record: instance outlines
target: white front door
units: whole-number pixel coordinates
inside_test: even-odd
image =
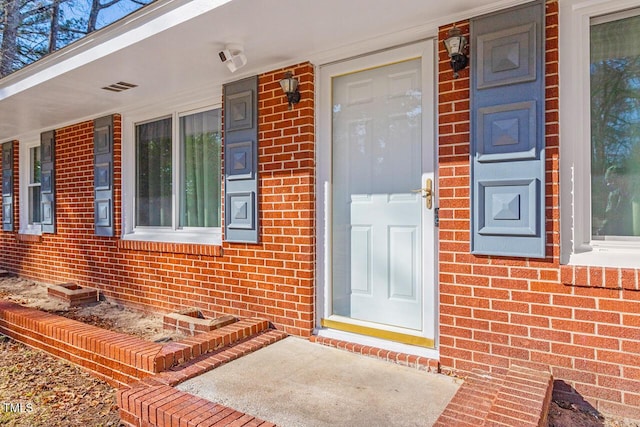
[[[321,68],[322,93],[330,96],[329,112],[322,110],[324,118],[321,122],[331,152],[325,158],[330,163],[329,184],[324,195],[330,207],[325,213],[328,227],[326,231],[328,266],[325,276],[328,283],[325,312],[329,325],[359,325],[362,331],[396,331],[399,337],[413,335],[434,339],[435,334],[434,239],[433,205],[429,206],[422,190],[429,181],[434,191],[434,153],[432,115],[433,96],[432,43],[426,42]]]

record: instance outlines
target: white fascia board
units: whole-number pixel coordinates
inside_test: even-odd
[[[111,54],[145,39],[204,14],[233,0],[171,0],[169,1],[153,3],[119,22],[97,31],[59,51],[50,55],[19,71],[13,73],[0,81],[0,101],[46,81]]]

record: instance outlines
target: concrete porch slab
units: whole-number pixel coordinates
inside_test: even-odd
[[[289,337],[197,377],[182,383],[175,388],[269,421],[281,426],[325,426],[330,425],[369,426],[428,426],[433,425],[457,390],[461,381],[445,376],[406,367],[316,344],[299,338]]]

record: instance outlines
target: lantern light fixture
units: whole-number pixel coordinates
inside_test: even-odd
[[[281,87],[287,98],[289,110],[292,110],[294,104],[296,104],[300,101],[301,95],[298,89],[299,82],[298,79],[294,77],[292,71],[287,71],[284,76],[284,78],[279,81]]]
[[[458,79],[459,75],[458,72],[465,68],[469,62],[466,54],[466,50],[468,46],[467,39],[462,34],[460,30],[455,26],[449,30],[447,39],[442,40],[450,58],[450,63],[454,72],[453,77]]]

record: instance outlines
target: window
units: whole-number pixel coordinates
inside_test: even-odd
[[[198,241],[203,238],[202,232],[220,234],[221,218],[221,114],[219,108],[187,114],[178,114],[135,124],[135,148],[134,233],[146,239],[176,241]]]
[[[29,195],[28,199],[29,221],[30,226],[40,224],[41,220],[41,202],[40,204],[41,196],[40,190],[41,176],[40,146],[36,146],[29,149],[29,174],[28,191]]]
[[[614,2],[592,2],[588,0],[569,0],[560,3],[560,116],[561,262],[569,264],[635,268],[640,268],[640,158],[640,42],[640,10],[634,0],[621,0]]]
[[[172,179],[173,175],[172,164],[172,120],[169,118],[138,125],[136,129],[136,226],[172,227]]]
[[[640,42],[640,10],[611,16],[598,17],[591,20],[590,43],[591,157],[591,183],[592,235],[594,240],[611,240],[640,239],[640,163]]]
[[[221,227],[221,187],[220,183],[221,171],[220,159],[221,153],[220,115],[218,110],[180,117],[180,157],[182,161],[182,166],[180,184],[181,203],[180,208],[180,227]]]
[[[35,135],[26,139],[33,142],[25,142],[19,144],[19,160],[20,164],[19,175],[19,182],[24,184],[19,185],[19,210],[20,224],[19,233],[24,234],[39,234],[42,232],[41,221],[41,149],[39,139],[39,135]]]

